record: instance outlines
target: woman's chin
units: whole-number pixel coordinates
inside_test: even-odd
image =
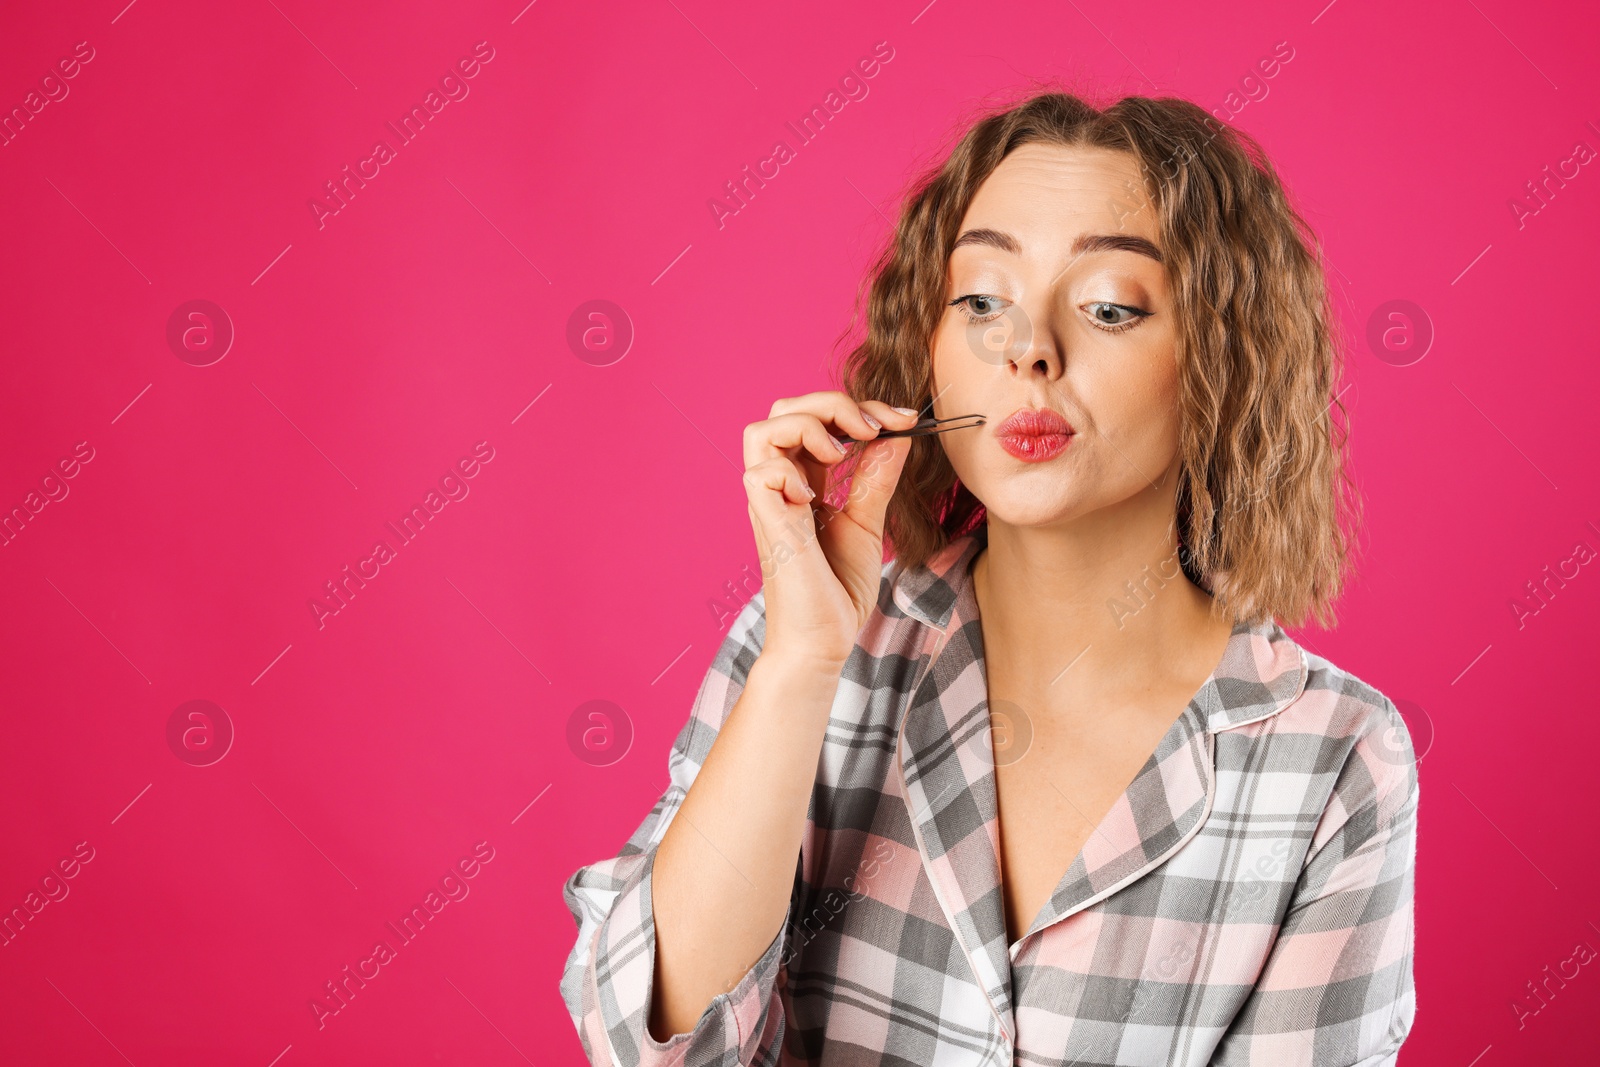
[[[1079,513],[1079,509],[1067,495],[1042,497],[1035,487],[1015,484],[987,492],[973,492],[983,504],[989,521],[1017,527],[1043,527],[1069,520]]]

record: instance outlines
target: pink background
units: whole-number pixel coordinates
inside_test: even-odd
[[[1355,463],[1367,498],[1366,557],[1335,630],[1298,636],[1406,705],[1425,755],[1418,878],[1418,1023],[1403,1062],[1457,1067],[1570,1062],[1592,1055],[1600,962],[1537,1002],[1525,988],[1585,944],[1600,949],[1593,756],[1600,741],[1590,663],[1600,618],[1600,568],[1591,562],[1519,621],[1513,598],[1600,537],[1594,458],[1594,258],[1600,174],[1574,161],[1541,206],[1524,186],[1600,139],[1597,15],[1576,5],[1176,4],[829,3],[780,12],[727,2],[350,4],[111,1],[13,6],[0,37],[0,108],[18,107],[80,40],[94,53],[0,152],[7,332],[0,420],[0,509],[40,507],[0,551],[5,744],[0,909],[19,907],[80,841],[94,854],[0,953],[0,1059],[9,1064],[579,1064],[583,1057],[556,987],[575,930],[558,892],[576,866],[614,853],[665,783],[665,754],[722,635],[711,607],[755,560],[737,466],[740,431],[777,397],[828,386],[833,343],[904,186],[973,104],[1034,77],[1080,76],[1111,91],[1184,95],[1261,138],[1326,245],[1347,333]],[[379,539],[481,440],[494,452],[455,500],[321,628],[308,602]],[[482,40],[494,56],[339,212],[318,222],[308,204]],[[194,298],[221,305],[237,333],[224,359],[194,367],[167,345],[168,317]],[[585,763],[567,743],[569,717],[589,700],[613,701],[633,724],[632,748],[608,767]],[[197,698],[221,706],[237,735],[222,761],[194,767],[167,742],[173,710]],[[568,317],[596,298],[620,305],[637,334],[623,359],[598,367],[568,346]],[[481,841],[495,858],[404,948],[387,929]],[[1391,299],[1418,304],[1436,335],[1422,360],[1375,355],[1367,323]],[[894,55],[810,145],[787,130],[881,41]],[[320,1030],[309,1000],[383,937],[398,955]],[[720,229],[706,202],[783,138],[796,156]],[[69,480],[42,481],[82,441],[94,454]],[[1270,80],[1248,78],[1281,41],[1294,51]]]

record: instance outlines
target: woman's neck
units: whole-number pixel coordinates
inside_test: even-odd
[[[1114,704],[1156,686],[1198,684],[1214,668],[1233,626],[1227,613],[1211,614],[1212,597],[1182,574],[1170,504],[1168,514],[1139,514],[1137,508],[1103,509],[1072,523],[1050,527],[1017,527],[989,520],[986,548],[975,558],[972,572],[992,678],[996,672],[1049,696],[1051,705]]]

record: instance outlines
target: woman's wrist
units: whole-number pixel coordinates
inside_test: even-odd
[[[797,725],[803,721],[825,723],[831,711],[841,678],[845,661],[805,652],[789,652],[769,648],[760,653],[752,666],[746,689],[762,694],[757,698],[761,705],[781,711],[779,718]]]
[[[790,683],[828,685],[837,683],[848,658],[810,652],[768,647],[759,654],[752,668],[752,675],[759,669],[763,675],[784,679]]]

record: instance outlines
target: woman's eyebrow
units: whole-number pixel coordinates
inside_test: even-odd
[[[1129,234],[1086,234],[1078,236],[1070,251],[1074,259],[1099,251],[1120,250],[1143,255],[1159,263],[1164,261],[1160,249],[1146,238]],[[952,246],[952,250],[968,245],[987,245],[1019,256],[1022,251],[1020,242],[1010,234],[987,228],[978,228],[964,231]]]
[[[1015,255],[1021,255],[1021,246],[1019,241],[1009,234],[988,228],[978,228],[964,231],[952,246],[952,250],[969,245],[988,245]]]
[[[1163,261],[1162,253],[1154,243],[1145,238],[1131,234],[1087,234],[1079,236],[1072,246],[1073,258],[1099,251],[1116,250],[1131,252],[1149,257],[1159,263]]]

